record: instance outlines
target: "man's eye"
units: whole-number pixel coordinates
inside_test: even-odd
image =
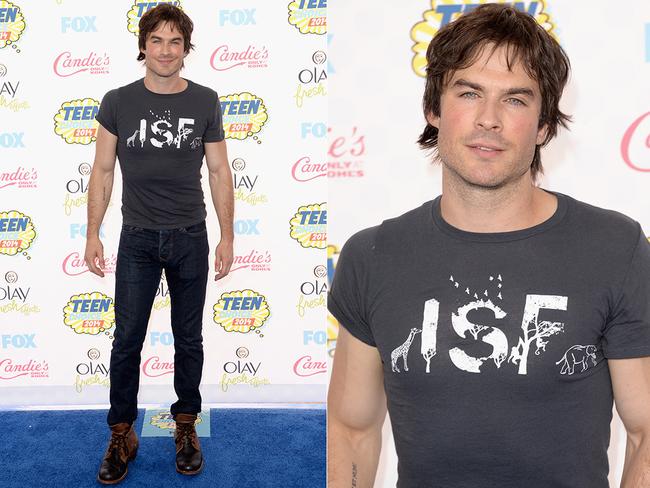
[[[462,93],[461,96],[463,98],[473,99],[479,96],[478,95],[478,94],[474,92],[464,92],[466,93]]]
[[[506,100],[509,103],[516,106],[525,106],[525,103],[519,99],[514,98],[510,98]]]

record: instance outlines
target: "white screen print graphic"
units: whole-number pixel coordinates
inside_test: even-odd
[[[508,314],[490,300],[478,299],[458,308],[451,316],[453,330],[461,337],[478,339],[491,346],[492,353],[483,357],[475,357],[468,354],[460,347],[454,347],[448,352],[452,363],[461,370],[473,373],[480,373],[485,362],[492,360],[498,369],[506,360],[518,366],[518,374],[526,375],[530,345],[535,344],[535,355],[539,356],[544,351],[549,337],[564,332],[564,323],[540,320],[539,315],[542,310],[567,311],[568,298],[564,296],[531,294],[526,296],[521,328],[522,335],[508,356],[508,338],[501,329],[471,322],[467,317],[470,311],[481,309],[490,309],[497,320],[505,318]],[[430,362],[437,352],[437,333],[439,318],[439,301],[433,298],[426,301],[424,305],[421,335],[421,353],[426,362],[426,372],[430,374]],[[393,372],[399,372],[395,365],[400,356],[406,365],[407,356],[415,335],[421,329],[412,329],[406,341],[395,349],[391,355]]]
[[[136,142],[142,149],[147,141],[156,148],[163,148],[164,146],[180,148],[182,142],[186,141],[193,132],[194,119],[179,117],[174,125],[170,110],[165,110],[160,116],[151,111],[149,112],[156,120],[148,124],[147,119],[141,118],[139,127],[127,140],[127,147],[131,147],[136,148]],[[194,149],[195,141],[192,142]],[[175,134],[171,131],[175,129]],[[150,134],[147,133],[149,128]],[[150,136],[147,140],[148,134]]]

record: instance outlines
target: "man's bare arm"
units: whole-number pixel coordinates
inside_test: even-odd
[[[609,365],[617,411],[622,420],[627,432],[627,440],[624,466],[621,484],[621,488],[650,488],[650,357],[629,359],[609,360]]]
[[[116,156],[117,137],[107,130],[100,124],[98,128],[95,150],[95,158],[88,188],[87,217],[87,234],[85,256],[85,261],[90,271],[99,276],[105,276],[102,270],[105,266],[103,246],[99,237],[99,230],[109,203],[113,185]]]
[[[328,417],[328,431],[327,435],[328,449],[328,488],[372,488],[376,474],[381,448],[381,432],[386,413],[386,399],[383,384],[383,373],[381,360],[377,348],[369,346],[352,336],[344,327],[340,327],[329,390],[327,407]]]
[[[232,177],[228,160],[226,145],[225,141],[204,144],[206,161],[209,173],[209,184],[213,203],[219,220],[221,239],[216,249],[215,264],[216,280],[223,278],[229,273],[233,260],[233,245],[234,235],[233,231],[234,197]]]

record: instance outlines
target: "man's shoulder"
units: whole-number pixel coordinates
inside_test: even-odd
[[[577,225],[586,231],[588,236],[598,235],[603,234],[608,235],[612,233],[622,235],[627,238],[637,239],[640,230],[640,226],[638,222],[626,215],[618,211],[601,207],[567,196],[571,203],[571,219],[573,225]]]
[[[217,92],[213,88],[200,84],[188,79],[187,81],[190,83],[194,94],[203,95],[209,97],[217,97]]]

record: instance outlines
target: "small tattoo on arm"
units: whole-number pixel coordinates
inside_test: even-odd
[[[351,486],[352,488],[356,488],[357,486],[357,465],[354,463],[352,463],[352,482]]]

